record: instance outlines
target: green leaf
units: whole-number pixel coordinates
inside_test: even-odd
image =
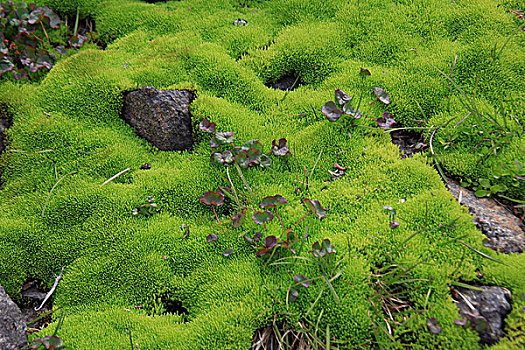
[[[507,187],[503,184],[497,184],[490,187],[490,191],[493,193],[503,192],[507,190]]]
[[[478,197],[487,197],[492,193],[489,190],[479,189],[475,192],[475,195]]]
[[[484,178],[480,178],[479,180],[479,184],[484,188],[489,188],[491,185],[489,180]]]

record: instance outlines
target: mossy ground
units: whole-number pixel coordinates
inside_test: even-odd
[[[129,332],[141,349],[249,349],[255,329],[278,323],[314,322],[322,333],[328,329],[340,348],[353,349],[368,346],[462,349],[479,348],[476,332],[453,324],[459,316],[449,291],[454,282],[502,286],[515,295],[505,329],[507,336],[495,348],[523,347],[525,321],[523,308],[525,257],[517,254],[502,255],[482,246],[482,234],[475,228],[468,213],[445,188],[431,158],[421,154],[402,160],[389,138],[370,121],[388,111],[403,126],[414,126],[425,119],[428,134],[454,116],[453,124],[436,132],[434,150],[442,167],[451,174],[470,181],[490,176],[495,166],[524,159],[525,142],[520,133],[525,122],[525,34],[515,31],[521,21],[504,9],[519,7],[519,2],[443,0],[384,1],[274,0],[270,1],[196,0],[149,4],[137,1],[38,1],[71,15],[79,5],[82,16],[95,16],[99,35],[110,44],[103,51],[92,45],[59,62],[39,84],[17,84],[4,81],[0,87],[0,101],[15,123],[8,133],[8,152],[3,153],[0,225],[0,282],[15,300],[21,301],[21,285],[31,278],[53,285],[53,274],[65,265],[64,275],[54,295],[54,307],[67,314],[59,333],[68,349],[112,349],[129,347]],[[301,256],[308,257],[312,243],[329,237],[345,270],[332,283],[341,304],[323,281],[300,291],[297,303],[287,303],[287,291],[294,283],[292,275],[320,276],[316,268],[300,260],[292,267],[268,266],[241,237],[261,229],[250,220],[237,230],[231,226],[235,205],[230,201],[218,210],[222,225],[218,225],[210,208],[198,200],[203,193],[228,184],[224,169],[210,164],[209,136],[195,129],[197,142],[193,153],[161,152],[135,135],[134,130],[119,118],[123,92],[147,85],[162,89],[190,88],[198,93],[192,107],[195,126],[205,117],[216,123],[219,131],[234,131],[238,143],[257,138],[269,151],[272,140],[286,137],[294,156],[275,160],[272,169],[247,169],[243,173],[257,200],[280,193],[289,201],[279,212],[287,228],[308,212],[300,200],[311,197],[330,209],[322,222],[310,216],[293,229],[299,236],[310,235]],[[425,260],[408,273],[412,280],[398,289],[412,311],[406,322],[391,329],[394,342],[378,329],[385,315],[375,316],[377,280],[370,274],[394,264],[406,268]],[[505,127],[496,155],[489,157],[470,152],[484,137],[477,129],[468,135],[451,127],[470,111],[465,98],[436,68],[449,74],[458,55],[452,78],[480,109]],[[361,100],[364,116],[349,136],[324,118],[319,108],[332,97],[336,87]],[[292,92],[274,91],[264,85],[286,75],[296,75],[305,84]],[[150,218],[131,216],[131,210],[144,202],[152,195],[163,212]],[[162,305],[153,306],[158,297],[180,303],[187,313],[162,314]],[[393,101],[388,106],[375,102],[371,87],[384,86]],[[221,247],[232,247],[235,253],[227,258],[205,239],[211,232],[218,236]],[[385,204],[395,207],[401,226],[391,230]],[[347,169],[345,176],[327,184],[335,161]],[[459,238],[479,251],[503,261],[503,265],[487,260],[458,242]],[[430,333],[425,322],[435,316],[443,330],[438,336]],[[486,119],[469,118],[464,125],[482,124],[492,132],[498,128]],[[523,181],[514,187],[509,183],[509,196],[523,198]],[[276,220],[266,226],[269,234],[281,235],[280,223]],[[424,225],[429,228],[412,238],[405,250],[398,246]],[[132,169],[103,187],[101,183],[127,167]],[[448,133],[459,133],[455,146],[446,145]],[[244,184],[232,169],[232,183],[240,190]],[[362,66],[373,74],[363,81],[358,74]],[[248,26],[235,26],[231,23],[239,17],[248,21]],[[303,166],[309,171],[308,190],[298,182],[305,182]],[[190,227],[190,235],[184,239],[183,224]],[[39,335],[52,334],[55,323]],[[65,175],[52,192],[44,208],[50,189]],[[152,165],[150,170],[139,169],[144,162]],[[494,56],[512,35],[499,57]],[[476,269],[485,275],[478,279]]]

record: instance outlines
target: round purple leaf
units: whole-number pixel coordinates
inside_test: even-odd
[[[337,106],[334,101],[328,101],[323,106],[321,110],[321,111],[327,118],[330,122],[335,122],[341,117],[343,113]]]
[[[261,208],[265,209],[273,207],[275,207],[278,205],[284,204],[288,203],[286,199],[282,196],[278,194],[274,196],[268,196],[264,198],[263,199],[260,205]]]
[[[211,122],[207,119],[203,119],[199,124],[199,128],[204,131],[210,133],[214,133],[216,128],[216,123],[212,122]]]
[[[207,243],[209,243],[217,241],[217,235],[213,234],[209,234],[206,238]]]
[[[227,257],[233,254],[233,252],[234,252],[232,248],[228,248],[224,250],[222,254],[223,254],[224,257]]]
[[[265,247],[269,250],[275,247],[277,243],[277,239],[276,236],[270,235],[272,236],[267,236],[265,239]]]
[[[437,318],[433,317],[427,321],[427,325],[429,329],[429,330],[432,334],[436,334],[436,335],[441,333],[442,329],[441,327],[437,325],[438,321]]]
[[[319,219],[321,219],[326,216],[326,212],[329,208],[323,208],[318,200],[311,200],[307,198],[304,198],[303,201],[306,205],[308,209],[317,215]]]
[[[252,217],[256,224],[263,225],[265,222],[273,220],[274,216],[269,210],[262,212],[256,212]]]
[[[379,100],[385,104],[390,104],[390,100],[388,95],[385,90],[379,87],[374,87],[373,90],[374,93]]]
[[[335,92],[335,100],[338,105],[344,105],[350,101],[352,100],[352,98],[341,90],[340,89],[336,89]]]
[[[208,205],[212,205],[213,204],[217,206],[221,206],[224,202],[224,195],[220,193],[211,191],[207,191],[209,192],[205,192],[200,198],[200,201]]]

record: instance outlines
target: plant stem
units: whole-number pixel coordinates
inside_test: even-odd
[[[239,207],[241,207],[237,194],[235,187],[231,179],[229,171],[229,167],[226,167],[227,176],[231,186],[234,196],[236,202]]]
[[[291,226],[297,226],[295,225],[299,224],[299,222],[303,220],[313,212],[311,211],[310,211],[306,214],[295,223]]]
[[[277,210],[277,206],[275,209],[275,211],[277,216],[279,220],[281,225],[283,228],[284,230],[284,226],[283,224],[280,216]]]
[[[216,212],[213,206],[212,209],[216,218],[217,221],[220,226],[220,222]]]
[[[76,19],[75,21],[74,32],[74,36],[76,36],[78,31],[79,17],[79,7],[77,7]]]
[[[252,198],[254,204],[258,202],[257,201],[254,195],[252,190],[244,176],[240,167],[236,162],[235,164],[236,168],[245,186],[249,191]]]
[[[55,184],[51,189],[47,197],[42,210],[41,217],[43,217],[50,197],[52,192],[55,188],[63,179],[69,175],[75,174],[78,171],[75,171],[71,172],[62,176]]]

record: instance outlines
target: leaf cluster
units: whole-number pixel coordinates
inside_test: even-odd
[[[272,163],[272,159],[267,155],[272,154],[279,157],[283,157],[291,153],[287,144],[287,140],[284,138],[272,141],[272,148],[270,152],[266,153],[263,152],[263,146],[259,140],[250,140],[246,142],[241,146],[234,146],[234,132],[217,132],[215,123],[211,122],[207,119],[203,119],[199,124],[199,128],[206,132],[214,134],[213,138],[210,141],[210,148],[215,149],[225,145],[231,145],[232,147],[221,152],[215,152],[211,154],[211,159],[212,163],[226,166],[230,166],[237,163],[241,168],[253,167],[259,165],[263,167],[269,167]]]
[[[0,75],[12,71],[14,79],[28,79],[30,74],[34,74],[43,68],[50,70],[57,59],[56,54],[67,55],[67,49],[82,47],[87,37],[76,34],[69,38],[67,47],[51,41],[48,31],[60,28],[60,18],[54,11],[47,7],[37,6],[23,2],[3,1],[0,5]],[[55,52],[51,53],[41,47],[52,46]]]

